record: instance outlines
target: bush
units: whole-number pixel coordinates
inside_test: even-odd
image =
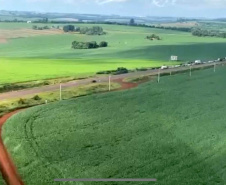
[[[38,101],[42,99],[42,98],[37,95],[36,95],[31,99]]]
[[[127,69],[122,67],[118,67],[120,68],[117,68],[117,70],[110,70],[97,72],[96,74],[111,74],[115,75],[128,73],[130,71]]]
[[[100,42],[99,47],[107,47],[108,45],[109,44],[105,41],[101,41],[103,42]]]
[[[18,100],[18,104],[21,105],[22,105],[26,104],[25,100],[21,98],[21,99]]]
[[[161,38],[157,35],[153,34],[151,35],[146,37],[147,39],[154,40],[161,40]]]

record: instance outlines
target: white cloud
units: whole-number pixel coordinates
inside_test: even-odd
[[[117,3],[121,2],[125,2],[130,0],[97,0],[95,1],[99,4],[104,4],[108,3],[119,2]]]
[[[199,1],[195,0],[152,0],[153,3],[157,6],[162,7],[168,5],[181,5],[193,7],[194,6],[210,7],[214,8],[219,7],[226,7],[226,0],[197,0]]]
[[[213,7],[226,7],[226,0],[186,0],[139,0],[139,3],[146,2],[151,2],[149,3],[159,7],[162,7],[170,5],[176,5],[193,6]],[[85,3],[87,4],[92,3],[96,3],[100,5],[103,5],[109,3],[116,3],[131,2],[129,1],[134,2],[133,0],[63,0],[65,1],[59,0],[25,0],[28,2],[50,2],[50,1],[54,2],[58,1],[58,2],[74,4]],[[0,2],[2,1],[6,1],[4,0],[0,0]]]

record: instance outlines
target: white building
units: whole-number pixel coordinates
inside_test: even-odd
[[[32,23],[30,22],[32,21],[27,21],[28,24]]]
[[[171,61],[178,61],[178,56],[171,56]]]

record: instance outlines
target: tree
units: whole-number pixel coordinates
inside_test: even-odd
[[[132,25],[135,25],[135,21],[132,17],[132,19],[130,19],[130,23],[128,24]]]
[[[103,30],[103,28],[99,26],[93,26],[92,28],[84,27],[80,29],[80,34],[93,35],[102,35],[106,34]]]
[[[73,32],[75,29],[76,28],[72,25],[67,25],[63,27],[64,32]]]
[[[103,42],[100,42],[99,47],[107,47],[108,45],[109,44],[105,41],[101,41]]]

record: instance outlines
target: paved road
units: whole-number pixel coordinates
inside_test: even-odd
[[[33,95],[46,92],[59,90],[59,84],[55,85],[44,86],[30,89],[21,90],[4,93],[0,93],[0,100],[6,100],[16,98],[21,98],[25,96],[32,95]],[[76,87],[82,85],[86,85],[91,84],[93,80],[96,80],[98,82],[108,82],[109,79],[108,76],[98,76],[100,77],[95,77],[86,79],[73,81],[62,84],[62,87],[63,89],[72,87]],[[142,75],[157,75],[159,72],[159,70],[149,70],[147,71],[143,71],[127,73],[128,74],[114,75],[111,78],[112,82],[113,81],[121,79],[130,77],[134,77]],[[174,68],[170,69],[160,70],[161,73],[166,73],[183,71],[188,70],[190,69],[189,65],[188,67],[182,67]],[[214,66],[214,63],[210,63],[208,64],[204,64],[192,66],[193,69],[201,68],[210,66]],[[226,64],[226,60],[225,62],[218,62],[215,64],[219,65]]]

